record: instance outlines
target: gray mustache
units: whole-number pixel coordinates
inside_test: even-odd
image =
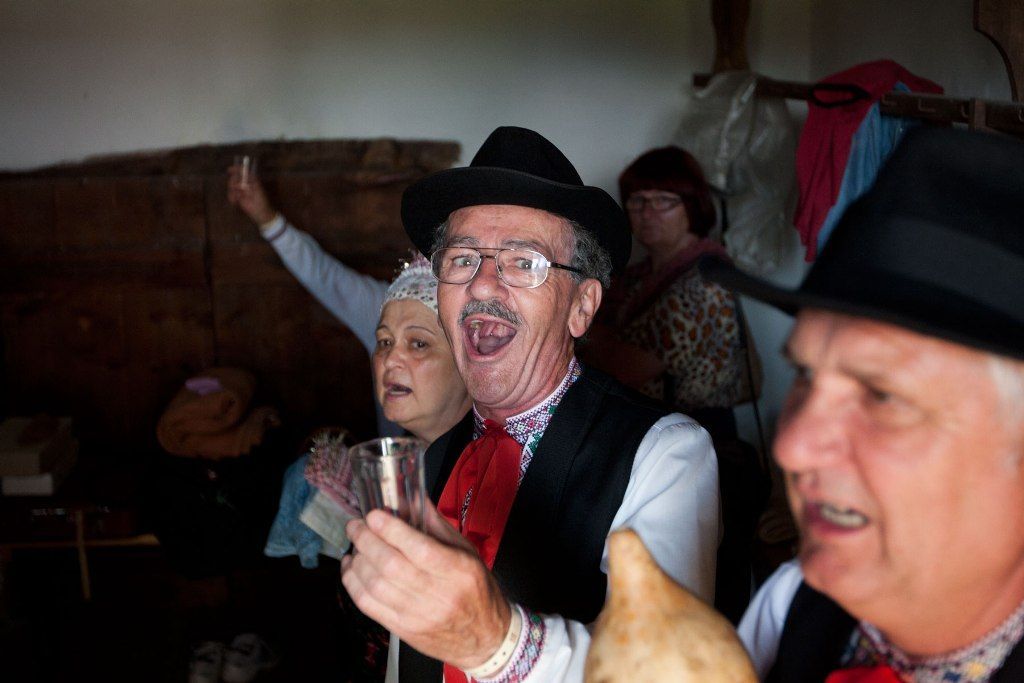
[[[522,324],[522,319],[515,313],[507,308],[496,300],[482,301],[473,300],[467,303],[460,314],[459,323],[461,325],[467,317],[477,314],[482,314],[498,318],[512,325],[517,327]]]

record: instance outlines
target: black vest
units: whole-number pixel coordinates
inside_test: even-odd
[[[776,660],[764,683],[821,683],[830,673],[838,668],[840,660],[850,640],[857,621],[827,596],[802,583],[796,594],[787,614]],[[1019,683],[1024,680],[1024,640],[1015,646],[999,670],[990,678],[990,683]]]
[[[587,367],[562,399],[537,448],[515,498],[492,570],[508,598],[537,612],[559,615],[585,623],[595,620],[605,601],[607,577],[599,568],[605,540],[625,492],[638,446],[650,428],[667,410],[598,371]],[[433,500],[437,501],[459,456],[472,437],[473,412],[431,445],[426,454],[426,481]],[[438,683],[442,675],[442,663],[401,644],[399,671],[401,683],[419,681]]]

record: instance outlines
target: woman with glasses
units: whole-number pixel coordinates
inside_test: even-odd
[[[624,170],[619,179],[620,193],[635,238],[648,251],[645,260],[630,267],[611,287],[599,314],[600,325],[595,326],[586,360],[647,394],[702,422],[715,439],[736,437],[732,406],[751,399],[744,345],[733,296],[724,289],[701,278],[695,264],[705,253],[727,258],[723,246],[708,236],[717,219],[708,184],[696,160],[682,149],[672,146],[647,151]]]

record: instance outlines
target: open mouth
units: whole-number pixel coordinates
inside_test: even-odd
[[[853,530],[861,528],[867,525],[869,520],[867,516],[852,508],[843,508],[827,503],[818,503],[812,505],[812,513],[829,524],[845,529]]]
[[[504,322],[490,319],[470,318],[464,324],[464,329],[467,341],[471,349],[477,356],[486,357],[493,356],[510,343],[517,333],[515,328]]]
[[[393,382],[385,382],[385,396],[389,398],[396,398],[405,396],[411,394],[412,390],[411,388],[401,384]]]

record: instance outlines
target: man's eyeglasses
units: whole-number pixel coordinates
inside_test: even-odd
[[[677,206],[683,202],[681,197],[674,195],[662,195],[650,197],[646,197],[641,195],[632,195],[626,200],[625,205],[628,212],[639,213],[643,211],[645,204],[650,205],[653,210],[660,212],[667,211]]]
[[[508,286],[520,288],[533,288],[542,284],[546,279],[550,268],[556,268],[581,274],[579,269],[549,261],[543,254],[532,250],[513,248],[491,248],[450,247],[437,250],[430,255],[433,275],[441,282],[448,284],[464,284],[470,282],[478,272],[484,258],[494,259],[498,276]],[[482,251],[494,252],[483,255]]]

